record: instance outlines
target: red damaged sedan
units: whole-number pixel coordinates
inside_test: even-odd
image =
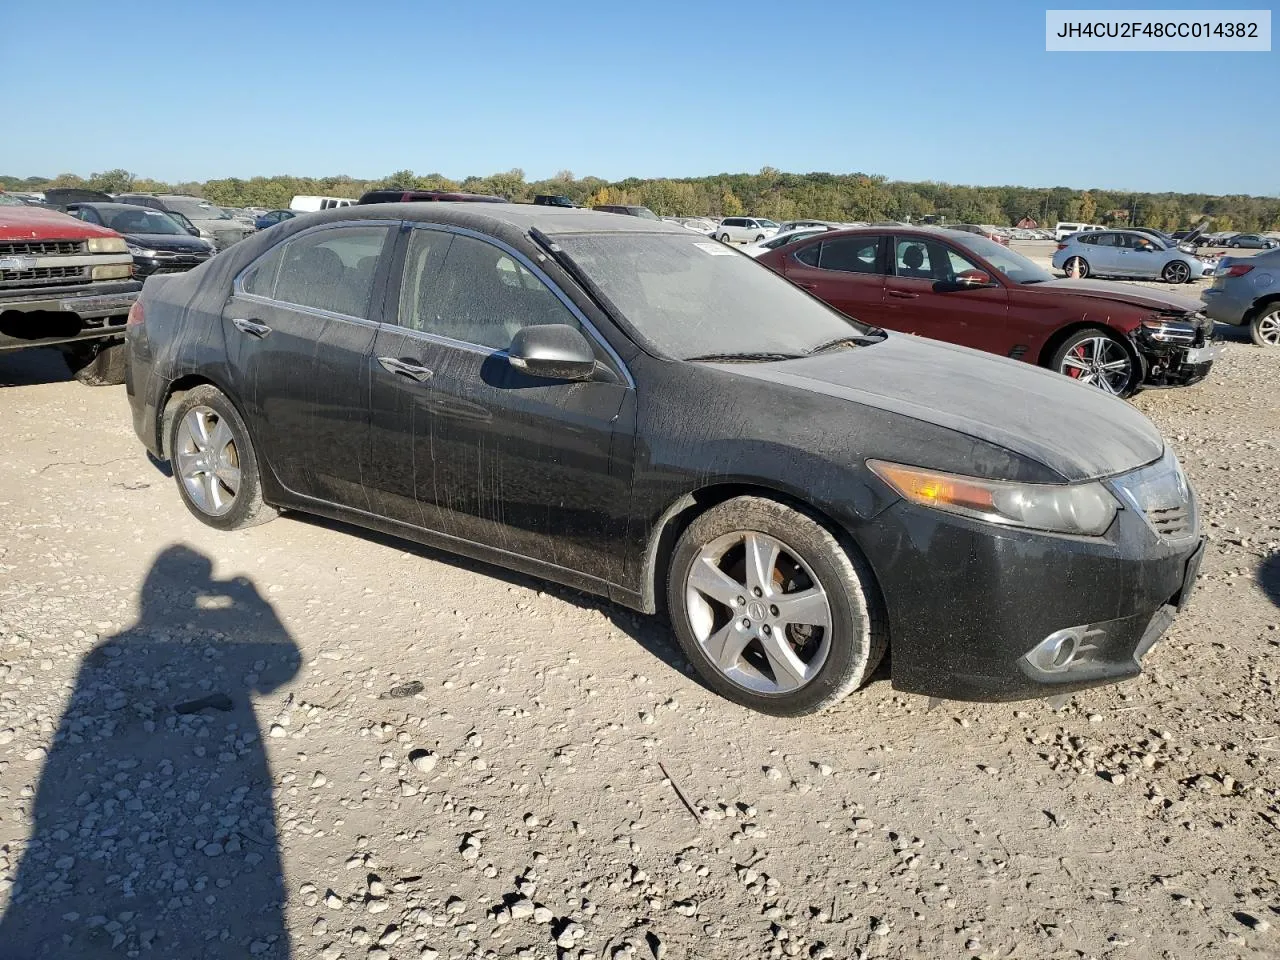
[[[769,251],[757,259],[838,310],[865,323],[945,341],[1044,366],[1115,395],[1127,396],[1142,388],[1190,385],[1204,379],[1222,346],[1212,343],[1213,325],[1195,301],[1149,289],[1103,281],[1060,279],[1022,255],[976,234],[938,228],[893,228],[832,231]]]

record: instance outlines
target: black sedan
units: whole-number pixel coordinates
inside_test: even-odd
[[[208,260],[215,252],[211,243],[191,233],[187,227],[165,212],[123,203],[83,202],[67,204],[67,212],[80,219],[113,229],[124,237],[133,256],[135,276],[142,278],[156,274],[185,272]]]
[[[1150,422],[1126,403],[1042,369],[853,322],[737,252],[664,222],[531,205],[433,203],[347,207],[287,222],[235,245],[195,274],[151,280],[130,317],[128,390],[136,431],[152,455],[172,461],[180,497],[198,519],[225,531],[270,519],[281,507],[342,519],[599,594],[646,613],[665,609],[688,656],[714,690],[761,711],[795,715],[827,707],[867,680],[888,648],[896,688],[957,699],[1013,699],[1058,694],[1138,674],[1141,659],[1187,599],[1202,549],[1196,501],[1174,456]]]

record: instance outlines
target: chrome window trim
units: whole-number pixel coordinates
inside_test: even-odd
[[[569,312],[591,339],[595,341],[621,373],[628,388],[635,389],[636,384],[626,364],[595,326],[551,278],[523,253],[497,237],[456,225],[431,222],[406,221],[412,230],[422,229],[465,236],[493,245],[512,257],[545,285]],[[419,336],[441,345],[461,348],[480,355],[506,355],[506,348],[494,348],[425,331],[416,330],[399,323],[399,296],[397,296],[397,322],[385,324],[405,333]],[[407,269],[407,255],[400,279],[402,286]]]
[[[384,226],[391,232],[397,228],[400,221],[387,219],[340,221],[318,225],[298,232],[268,247],[238,272],[233,280],[233,295],[254,302],[315,314],[328,319],[346,320],[373,327],[379,326],[378,322],[367,318],[348,315],[311,306],[245,292],[243,288],[245,275],[264,258],[272,254],[275,250],[292,242],[296,239],[316,233],[343,227]]]

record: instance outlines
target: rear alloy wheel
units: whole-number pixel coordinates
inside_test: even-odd
[[[711,508],[693,521],[677,543],[668,574],[668,606],[675,631],[684,651],[709,686],[727,698],[762,712],[789,717],[816,712],[834,703],[865,682],[880,661],[888,640],[884,617],[878,615],[870,571],[862,561],[845,550],[827,528],[802,511],[763,497],[740,497]]]
[[[1078,277],[1082,279],[1088,277],[1090,268],[1087,262],[1082,257],[1074,256],[1067,259],[1064,265],[1064,270],[1068,278],[1078,270]]]
[[[1190,278],[1190,267],[1184,262],[1175,260],[1168,263],[1164,268],[1162,274],[1162,278],[1167,282],[1171,284],[1182,284],[1188,282]]]
[[[1280,303],[1273,303],[1263,308],[1261,312],[1253,319],[1250,325],[1250,331],[1253,342],[1257,345],[1265,347],[1280,347]]]
[[[184,503],[195,516],[208,525],[223,530],[231,530],[262,523],[275,517],[277,512],[262,500],[258,462],[245,424],[227,397],[211,385],[204,385],[187,392],[179,402],[172,418],[169,446],[174,476]]]
[[[726,233],[722,233],[718,238],[719,242],[726,244],[730,244],[731,240],[730,236]]]
[[[1051,362],[1052,368],[1080,383],[1096,387],[1109,394],[1121,397],[1128,396],[1136,385],[1137,373],[1135,361],[1128,349],[1115,337],[1101,330],[1083,330],[1071,336],[1056,350]]]

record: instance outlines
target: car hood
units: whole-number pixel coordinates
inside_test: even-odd
[[[130,233],[125,235],[128,241],[138,246],[156,250],[196,253],[209,253],[209,247],[206,241],[194,237],[188,236],[165,234],[146,234]]]
[[[16,207],[5,206],[0,211],[0,240],[82,240],[101,237],[116,237],[120,235],[114,231],[48,208],[28,206]]]
[[[1041,292],[1051,294],[1069,293],[1073,295],[1123,303],[1158,310],[1184,311],[1194,313],[1200,309],[1197,301],[1183,296],[1168,294],[1150,288],[1118,284],[1111,281],[1064,279],[1055,279],[1033,284],[1024,284],[1018,289],[1030,292]]]
[[[1147,418],[1126,402],[1044,369],[941,342],[891,333],[882,343],[780,362],[715,364],[721,369],[764,381],[811,391],[931,423],[998,446],[1044,465],[1067,481],[1084,481],[1130,471],[1160,458],[1164,450],[1163,438]]]
[[[187,218],[198,228],[203,228],[215,233],[222,232],[251,232],[252,228],[234,219],[212,218]]]

